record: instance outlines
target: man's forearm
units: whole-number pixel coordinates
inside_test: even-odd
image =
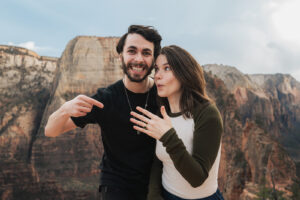
[[[46,125],[45,130],[45,135],[49,137],[54,137],[58,136],[63,133],[76,128],[76,126],[70,117],[80,117],[85,116],[92,110],[93,106],[97,106],[98,108],[102,109],[104,105],[100,102],[84,95],[78,95],[78,96],[71,100],[66,102],[56,111],[52,114],[50,116]]]
[[[58,109],[58,110],[51,114],[46,125],[45,130],[45,136],[50,137],[54,137],[58,136],[67,131],[73,129],[71,128],[75,128],[75,124],[74,127],[70,126],[70,122],[69,121],[71,120],[69,115],[64,111],[63,106]]]

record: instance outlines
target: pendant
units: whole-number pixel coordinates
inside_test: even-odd
[[[137,135],[140,135],[140,131],[137,131]]]

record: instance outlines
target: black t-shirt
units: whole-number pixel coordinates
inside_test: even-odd
[[[94,106],[91,112],[82,117],[72,117],[72,119],[76,125],[82,128],[89,123],[98,123],[101,128],[101,134],[104,147],[104,153],[100,167],[101,168],[100,185],[110,185],[140,192],[147,192],[149,177],[155,149],[155,140],[147,135],[143,133],[138,134],[136,130],[133,129],[133,123],[130,122],[130,107],[126,97],[124,85],[122,80],[120,80],[106,88],[100,88],[92,98],[93,98],[105,104],[103,109]],[[132,109],[136,111],[136,106],[140,106],[144,108],[146,101],[148,92],[144,93],[134,93],[126,89]],[[155,85],[150,90],[146,109],[153,113],[157,112],[156,96],[157,92]]]

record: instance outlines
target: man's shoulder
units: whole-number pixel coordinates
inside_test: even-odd
[[[116,99],[117,96],[121,94],[119,93],[123,91],[120,89],[122,85],[122,81],[120,80],[106,87],[100,88],[97,89],[97,92],[91,97],[103,103],[107,102],[111,102],[112,100]]]
[[[122,80],[120,80],[116,81],[116,82],[112,84],[107,86],[108,87],[98,88],[97,90],[97,94],[108,95],[115,94],[113,93],[117,93],[121,90],[119,89],[122,88]]]
[[[150,90],[150,92],[157,94],[157,88],[155,84],[154,83]]]

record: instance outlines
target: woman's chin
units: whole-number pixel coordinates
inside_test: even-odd
[[[164,93],[158,93],[158,96],[162,98],[167,97]]]

